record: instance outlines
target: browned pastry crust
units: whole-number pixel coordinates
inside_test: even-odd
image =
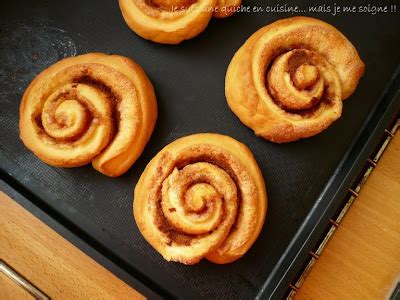
[[[127,171],[141,154],[153,130],[157,116],[157,106],[156,99],[152,85],[142,68],[130,59],[121,56],[96,53],[92,53],[64,59],[47,68],[35,78],[24,93],[20,107],[20,136],[25,145],[47,164],[60,167],[77,167],[92,162],[94,168],[107,176],[118,176]]]
[[[207,26],[212,17],[224,18],[233,14],[236,8],[240,6],[242,0],[119,0],[120,9],[126,22],[131,29],[140,36],[144,38],[155,42],[167,44],[177,44],[183,41],[194,37],[201,33]]]
[[[252,154],[246,146],[227,136],[215,134],[196,134],[179,139],[168,145],[152,159],[138,181],[134,195],[134,216],[139,229],[145,238],[166,260],[189,264],[196,264],[204,257],[213,262],[222,264],[231,262],[243,256],[257,239],[265,219],[267,200],[265,187],[261,172]]]
[[[252,35],[237,52],[230,63],[226,77],[225,92],[229,106],[245,125],[253,129],[257,135],[273,142],[282,143],[312,136],[319,133],[325,129],[341,116],[342,108],[342,101],[353,93],[364,70],[364,65],[350,41],[334,27],[322,21],[307,17],[294,17],[287,19],[280,20],[262,28]]]

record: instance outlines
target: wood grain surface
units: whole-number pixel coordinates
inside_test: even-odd
[[[0,191],[0,258],[37,287],[53,299],[142,299],[145,298],[93,260],[19,205],[5,194]],[[0,299],[31,299],[30,295],[2,274],[0,278]]]
[[[360,193],[324,250],[297,293],[295,299],[385,299],[389,297],[400,279],[400,132],[398,131],[365,184]]]

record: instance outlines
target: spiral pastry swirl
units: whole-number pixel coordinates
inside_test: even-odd
[[[282,143],[312,136],[322,131],[328,127],[341,116],[342,108],[342,101],[350,96],[355,90],[359,80],[364,72],[364,65],[353,45],[336,28],[322,21],[307,17],[296,17],[277,21],[259,30],[251,36],[237,52],[229,65],[226,77],[225,92],[229,106],[245,125],[253,129],[257,135],[273,142]]]
[[[25,145],[43,161],[52,166],[65,167],[77,167],[92,162],[94,168],[107,176],[118,176],[127,171],[141,154],[153,130],[157,116],[157,103],[152,85],[141,67],[126,57],[96,53],[91,53],[83,55],[64,59],[49,67],[36,77],[24,93],[20,107],[20,136]]]
[[[267,200],[265,187],[261,172],[250,150],[244,145],[229,137],[216,134],[196,134],[179,139],[168,145],[157,154],[146,167],[137,184],[134,195],[134,216],[139,229],[145,238],[166,260],[189,264],[196,264],[204,257],[213,262],[222,264],[231,262],[243,256],[257,239],[265,219]]]
[[[119,0],[120,9],[126,22],[131,29],[140,36],[144,38],[155,42],[167,44],[177,44],[185,40],[193,38],[202,32],[207,26],[212,17],[222,18],[230,16],[235,12],[236,8],[240,6],[242,0]]]

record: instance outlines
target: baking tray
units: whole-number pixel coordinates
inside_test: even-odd
[[[196,38],[176,46],[160,45],[138,38],[124,23],[116,1],[95,0],[47,1],[1,1],[0,8],[0,112],[0,164],[2,178],[35,206],[74,235],[66,237],[77,245],[88,244],[83,250],[118,275],[134,287],[151,298],[158,296],[176,298],[280,298],[285,296],[289,285],[301,269],[311,250],[316,244],[365,165],[367,159],[382,139],[384,131],[398,114],[400,107],[399,87],[400,83],[399,67],[400,23],[399,13],[344,13],[333,16],[327,13],[300,13],[322,19],[336,26],[353,42],[366,65],[366,72],[354,94],[344,104],[343,116],[327,130],[314,137],[287,144],[278,145],[257,138],[250,129],[242,125],[226,104],[224,93],[224,76],[231,58],[243,42],[259,28],[275,20],[295,15],[288,13],[241,13],[224,20],[212,20],[206,31]],[[230,135],[249,146],[263,171],[269,199],[267,218],[258,240],[245,256],[232,264],[216,265],[205,260],[193,267],[167,262],[141,237],[132,215],[133,189],[146,164],[164,146],[179,137],[197,132],[214,132]],[[143,66],[155,86],[159,107],[159,118],[153,135],[143,154],[137,162],[125,175],[114,179],[105,177],[89,166],[71,169],[54,168],[43,163],[24,147],[18,136],[18,107],[24,90],[32,79],[44,68],[64,57],[93,51],[121,54],[132,58]],[[245,5],[274,6],[279,2],[248,0]],[[306,9],[312,2],[288,0],[287,4]]]

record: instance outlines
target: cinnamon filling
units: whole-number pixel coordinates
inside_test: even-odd
[[[90,127],[94,119],[97,117],[94,108],[88,106],[86,101],[74,90],[69,90],[69,91],[60,93],[56,98],[56,100],[51,103],[49,110],[45,112],[43,111],[38,115],[34,119],[36,124],[38,128],[38,132],[40,135],[44,135],[51,140],[56,144],[61,142],[67,144],[72,144],[81,138],[84,134]],[[70,121],[68,117],[65,113],[56,113],[59,106],[69,101],[74,101],[78,103],[82,109],[85,116],[81,121],[82,121],[80,128],[79,133],[72,136],[58,137],[57,138],[53,137],[47,133],[43,123],[41,114],[46,113],[50,121],[52,127],[56,129],[63,129],[69,126]]]
[[[113,127],[112,136],[115,136],[118,131],[120,121],[121,117],[120,112],[118,109],[118,105],[120,101],[120,97],[114,92],[112,88],[108,86],[102,81],[91,76],[90,70],[85,70],[82,75],[73,79],[73,83],[80,83],[92,86],[100,90],[105,94],[106,94],[108,99],[112,106],[112,115]]]
[[[237,190],[238,212],[240,208],[241,191],[238,178],[231,166],[233,160],[221,152],[217,153],[204,153],[206,150],[198,147],[193,147],[188,149],[174,161],[174,166],[180,171],[186,166],[200,162],[207,162],[221,169],[227,173],[236,185]],[[199,234],[189,234],[181,231],[168,222],[161,205],[162,198],[161,194],[162,184],[170,174],[164,174],[160,168],[158,174],[163,174],[161,178],[155,182],[156,186],[155,198],[156,212],[154,221],[159,230],[165,234],[169,238],[168,245],[179,245],[190,246],[193,241],[209,234],[218,229],[219,225],[211,231]],[[190,196],[194,196],[197,188],[201,189],[205,188],[212,196],[214,192],[213,188],[208,180],[200,175],[200,179],[192,182],[185,190],[185,199],[182,199],[182,204],[185,210],[189,213],[194,213],[200,215],[205,214],[210,208],[210,201],[213,199],[196,199]],[[225,215],[225,203],[222,206],[222,215]],[[175,208],[168,210],[173,213],[177,210]],[[235,228],[236,222],[231,227]],[[191,200],[186,199],[188,196]]]
[[[285,68],[280,75],[274,75],[283,78],[285,73],[289,75],[292,86],[298,91],[312,92],[312,90],[320,79],[321,75],[318,69],[310,55],[312,55],[312,51],[306,49],[300,45],[300,48],[290,49],[278,49],[282,52],[276,54],[267,68],[264,83],[273,102],[285,111],[289,113],[299,115],[306,118],[312,117],[319,109],[322,105],[329,106],[333,105],[334,92],[332,90],[327,84],[324,84],[322,93],[310,98],[307,103],[294,105],[289,106],[286,102],[292,103],[296,103],[296,101],[293,102],[295,95],[290,95],[291,102],[287,99],[282,99],[279,95],[283,93],[276,89],[273,85],[269,83],[273,70],[272,66],[278,62],[283,56],[290,52],[290,56],[287,60]]]
[[[104,94],[111,105],[113,126],[111,135],[111,139],[118,131],[120,119],[120,114],[118,107],[120,100],[119,96],[108,86],[100,80],[92,76],[89,69],[85,69],[80,76],[73,78],[71,88],[67,91],[60,92],[54,99],[52,99],[47,110],[41,112],[32,118],[37,126],[38,134],[44,135],[55,144],[61,143],[65,146],[73,146],[75,142],[82,138],[84,134],[88,131],[92,124],[98,125],[101,120],[97,114],[96,109],[91,105],[89,100],[82,97],[76,89],[79,84],[87,85],[99,90]],[[58,130],[67,128],[72,122],[67,113],[63,112],[58,112],[61,106],[68,107],[68,103],[72,104],[76,103],[79,107],[82,117],[80,119],[79,131],[72,136],[58,136],[56,137],[52,136],[47,132],[42,120],[42,115],[45,113],[51,128]]]

